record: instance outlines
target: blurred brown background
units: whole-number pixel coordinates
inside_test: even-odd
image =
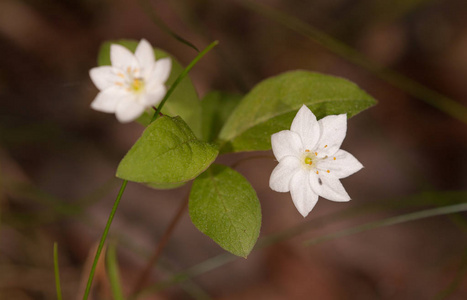
[[[239,93],[249,90],[259,81],[288,70],[303,69],[344,77],[355,82],[378,100],[379,104],[351,119],[343,148],[356,156],[366,168],[342,182],[354,201],[347,203],[335,203],[322,199],[305,220],[296,211],[288,194],[275,193],[268,188],[269,175],[276,164],[272,159],[256,159],[240,164],[237,170],[250,180],[258,193],[263,213],[262,237],[302,224],[314,226],[299,235],[253,252],[247,260],[241,259],[216,267],[216,261],[208,261],[206,272],[140,299],[442,299],[467,299],[466,214],[444,216],[377,229],[310,247],[303,247],[304,240],[367,222],[436,206],[424,205],[404,206],[416,197],[429,198],[432,204],[462,200],[467,181],[466,124],[379,78],[375,73],[356,65],[313,40],[253,10],[242,1],[153,0],[149,4],[171,29],[202,49],[215,38],[221,44],[194,68],[190,75],[201,97],[214,88]],[[95,66],[99,45],[107,39],[148,39],[153,45],[171,53],[186,65],[196,56],[196,52],[172,38],[155,25],[138,1],[86,0],[1,0],[0,8],[0,299],[55,299],[52,253],[53,242],[58,241],[62,287],[65,299],[81,299],[83,280],[87,279],[86,261],[100,237],[119,187],[119,181],[113,179],[116,165],[144,129],[139,124],[121,125],[112,115],[95,112],[88,107],[97,92],[89,79],[88,70]],[[267,4],[352,47],[374,63],[396,71],[463,105],[467,106],[467,2],[463,0],[323,0],[301,1],[268,0],[251,2]],[[112,226],[110,240],[116,242],[124,292],[128,292],[172,217],[189,191],[189,186],[170,191],[158,191],[130,182],[124,195]],[[224,252],[194,227],[185,212],[152,276],[151,282],[170,279],[175,274]],[[105,276],[99,271],[95,279],[94,299],[111,299]],[[362,206],[357,216],[331,221],[326,215]],[[222,157],[217,161],[230,165],[255,153]],[[365,211],[366,204],[379,209]]]

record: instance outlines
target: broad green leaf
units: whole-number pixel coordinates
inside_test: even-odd
[[[329,115],[346,113],[350,117],[375,104],[375,100],[353,83],[341,78],[305,71],[291,71],[265,80],[252,89],[241,101],[225,124],[220,133],[219,138],[223,144],[221,152],[231,152],[265,150],[271,149],[270,136],[274,133],[289,128],[296,113],[303,104],[307,105],[319,119]]]
[[[201,137],[201,104],[199,98],[190,78],[188,76],[182,80],[165,104],[162,113],[173,116],[178,115],[182,117],[194,132],[197,137]],[[98,65],[110,65],[110,44],[119,44],[134,52],[139,42],[132,40],[118,40],[116,41],[108,41],[102,44],[98,58]],[[166,83],[168,86],[172,85],[178,76],[184,69],[178,61],[172,56],[160,49],[155,48],[154,50],[156,59],[167,57],[172,58],[172,71]],[[150,122],[155,110],[151,109],[149,111],[144,113],[137,121],[145,126],[147,126]]]
[[[140,138],[129,151],[120,163],[118,167],[116,176],[130,181],[146,183],[153,183],[157,185],[163,185],[180,183],[188,181],[194,178],[208,168],[217,156],[218,152],[216,147],[208,143],[198,140],[194,134],[183,120],[179,117],[172,118],[167,116],[159,118],[147,127]]]
[[[212,91],[205,96],[201,101],[202,113],[202,137],[207,141],[214,141],[217,137],[223,125],[239,102],[241,100],[242,96],[238,94],[231,94],[219,91]]]
[[[255,191],[247,180],[239,173],[225,166],[219,165],[212,165],[209,169],[194,180],[189,199],[189,211],[192,222],[199,230],[211,238],[224,249],[238,256],[245,257],[250,253],[258,238],[261,225],[261,212],[260,205]]]

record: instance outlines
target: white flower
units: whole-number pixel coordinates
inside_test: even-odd
[[[138,45],[134,54],[126,48],[117,44],[111,44],[110,53],[111,66],[103,66],[94,68],[90,70],[90,76],[93,82],[100,91],[90,106],[96,110],[108,113],[115,113],[118,120],[123,123],[132,121],[139,117],[145,110],[160,103],[167,92],[165,82],[169,77],[171,69],[171,62],[170,58],[164,58],[156,61],[153,49],[149,42],[143,38]]]
[[[363,166],[356,158],[346,151],[339,149],[345,137],[347,128],[347,119],[346,114],[328,116],[318,121],[315,116],[304,104],[293,120],[290,130],[281,131],[272,135],[271,140],[273,152],[279,163],[273,171],[270,178],[270,188],[278,192],[289,192],[296,207],[305,218],[318,201],[318,196],[334,201],[342,202],[351,200],[349,196],[342,185],[339,179],[344,178],[360,170]]]

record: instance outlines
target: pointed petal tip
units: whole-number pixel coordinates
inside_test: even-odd
[[[121,45],[117,44],[111,44],[110,49],[110,53],[117,51],[123,50],[124,51],[128,50],[127,48]]]

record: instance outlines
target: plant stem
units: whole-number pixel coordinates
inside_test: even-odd
[[[118,207],[121,198],[128,182],[126,179],[122,183],[119,193],[114,204],[103,233],[98,247],[90,273],[87,284],[85,292],[83,296],[83,300],[87,300],[89,295],[96,267],[103,247],[111,225],[114,216]],[[170,88],[165,96],[159,105],[152,118],[151,123],[156,120],[159,116],[162,108],[169,97],[176,87],[184,78],[188,73],[201,58],[215,46],[218,44],[218,41],[214,41],[195,57],[195,58],[184,70],[177,78]]]
[[[214,47],[218,44],[218,41],[214,41],[195,57],[195,58],[183,71],[177,78],[175,81],[169,89],[167,93],[161,102],[158,108],[154,114],[152,119],[151,122],[155,121],[155,120],[159,114],[164,104],[173,92],[177,85],[186,77],[189,72],[200,59],[208,52]]]
[[[145,268],[141,273],[132,290],[131,295],[135,296],[144,286],[147,281],[153,267],[157,262],[170,237],[179,221],[180,221],[182,216],[185,209],[188,205],[189,195],[187,196],[180,206],[161,238],[152,256],[148,262]]]
[[[123,180],[121,187],[114,204],[103,233],[98,247],[90,273],[87,284],[85,292],[83,296],[83,300],[85,300],[88,298],[92,283],[96,267],[103,247],[111,225],[113,219],[119,204],[121,198],[128,182],[127,180]]]

